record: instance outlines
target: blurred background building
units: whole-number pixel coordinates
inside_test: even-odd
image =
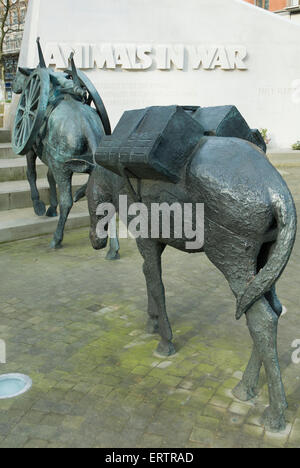
[[[11,98],[12,93],[11,88],[12,81],[17,68],[18,61],[22,38],[25,21],[28,2],[30,0],[4,0],[0,2],[0,24],[2,33],[2,37],[0,37],[0,49],[1,71],[1,75],[2,87],[4,82],[4,89],[2,99],[9,101]]]
[[[252,4],[265,9],[276,13],[292,21],[299,22],[300,24],[300,0],[243,0]]]

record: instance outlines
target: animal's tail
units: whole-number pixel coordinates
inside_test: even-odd
[[[274,211],[278,227],[278,236],[272,253],[266,264],[246,287],[243,293],[238,297],[237,304],[237,311],[236,316],[238,320],[242,315],[248,311],[251,306],[268,292],[280,277],[284,270],[289,260],[295,242],[297,227],[297,215],[293,199],[288,189],[283,196],[270,190],[270,192]]]

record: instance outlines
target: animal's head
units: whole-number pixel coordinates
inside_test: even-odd
[[[88,204],[90,219],[90,240],[92,245],[95,250],[99,250],[105,248],[107,245],[108,237],[100,239],[97,235],[97,226],[99,222],[105,215],[98,215],[97,211],[99,204],[107,201],[105,195],[101,189],[99,178],[99,172],[101,169],[94,165],[84,160],[73,159],[66,162],[65,165],[72,173],[85,173],[90,175],[87,186],[86,193]],[[108,222],[106,227],[108,230]]]
[[[12,91],[16,94],[20,94],[24,91],[25,84],[28,78],[32,73],[35,69],[34,69],[19,67],[12,85]],[[39,57],[39,67],[42,68],[46,68],[46,65],[42,50],[40,43],[40,39],[38,36],[37,40],[37,44]]]
[[[19,67],[14,80],[12,84],[12,91],[16,94],[20,94],[22,93],[25,86],[25,84],[28,78],[34,70],[35,69],[25,68]]]

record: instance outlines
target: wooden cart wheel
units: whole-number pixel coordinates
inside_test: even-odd
[[[86,88],[88,94],[87,103],[90,107],[93,105],[99,116],[102,122],[106,135],[111,135],[111,127],[109,118],[104,104],[97,90],[85,73],[78,69],[77,70],[78,78],[82,86]],[[72,79],[72,70],[66,70],[66,74]]]
[[[50,89],[50,78],[48,70],[38,67],[29,77],[23,91],[17,108],[12,137],[12,143],[13,151],[19,155],[26,155],[31,149],[35,142],[44,119],[49,99]]]

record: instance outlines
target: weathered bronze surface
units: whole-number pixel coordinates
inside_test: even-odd
[[[265,368],[269,389],[270,405],[266,410],[263,421],[266,427],[275,432],[285,428],[285,411],[287,404],[278,361],[277,342],[277,327],[282,308],[275,291],[275,285],[287,265],[295,241],[297,221],[295,207],[290,191],[281,176],[268,160],[263,150],[264,145],[257,131],[252,131],[247,139],[243,133],[237,138],[239,130],[231,119],[232,113],[223,109],[203,111],[207,118],[209,113],[215,123],[219,120],[219,125],[207,124],[206,133],[188,158],[179,182],[175,184],[164,180],[140,180],[138,194],[141,201],[151,210],[151,203],[199,203],[205,203],[205,245],[198,252],[205,252],[209,259],[225,276],[237,300],[236,318],[241,318],[245,313],[250,333],[254,343],[253,352],[241,383],[233,391],[236,397],[244,401],[252,399],[257,393],[259,374],[263,364]],[[144,270],[148,293],[148,332],[160,333],[161,341],[157,350],[160,355],[169,356],[176,353],[172,342],[172,332],[166,311],[165,292],[162,277],[161,256],[167,246],[186,251],[186,239],[176,239],[173,230],[169,238],[137,238],[137,245],[144,260]],[[127,195],[129,204],[136,202],[134,191],[130,189],[128,173],[118,172],[122,164],[122,151],[119,151],[114,172],[98,165],[94,167],[89,179],[87,191],[91,221],[91,237],[93,248],[98,249],[106,247],[107,239],[97,238],[96,228],[99,218],[96,214],[97,206],[101,203],[112,203],[119,211],[119,195]],[[67,165],[71,171],[84,172],[91,171],[86,161],[69,161]],[[133,131],[125,128],[119,140],[126,147],[131,146],[128,137]],[[100,142],[95,161],[101,162],[106,149]],[[254,146],[252,138],[262,147]],[[176,128],[181,134],[185,128]],[[220,136],[220,127],[226,136]],[[135,182],[131,177],[131,189]],[[228,114],[231,121],[225,121]],[[202,113],[196,110],[197,117]]]
[[[51,244],[51,248],[61,248],[65,224],[73,204],[72,187],[72,172],[65,166],[65,162],[74,158],[79,158],[92,162],[94,153],[100,142],[103,135],[111,133],[109,120],[103,103],[95,88],[84,73],[76,70],[73,54],[70,59],[71,69],[63,73],[55,72],[50,68],[46,68],[45,62],[38,38],[38,47],[40,63],[35,70],[20,68],[13,83],[13,91],[21,96],[17,110],[13,132],[13,148],[16,154],[26,154],[27,160],[27,175],[30,186],[34,210],[38,216],[44,216],[53,217],[57,216],[57,207],[59,203],[60,213],[58,225]],[[50,206],[47,211],[45,205],[40,199],[36,183],[36,160],[38,156],[48,168],[48,180],[50,188]],[[118,258],[118,242],[114,239],[108,257],[112,259]],[[86,185],[78,191],[75,197],[75,201],[85,196]],[[57,195],[56,186],[59,191],[59,202]],[[91,107],[93,103],[95,108]]]

